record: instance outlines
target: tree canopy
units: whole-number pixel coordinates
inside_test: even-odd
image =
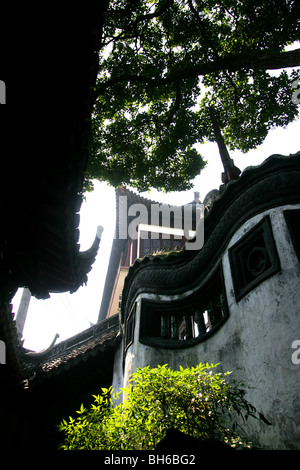
[[[195,148],[195,144],[215,140],[209,109],[213,108],[226,143],[230,149],[239,149],[245,153],[261,144],[272,127],[288,125],[297,116],[299,108],[293,97],[295,82],[300,79],[300,70],[294,68],[300,65],[300,49],[286,51],[286,47],[300,40],[300,2],[296,0],[148,0],[110,0],[105,15],[101,43],[99,73],[94,92],[95,102],[92,118],[92,135],[85,187],[88,188],[94,178],[108,182],[114,186],[127,184],[142,192],[152,187],[165,191],[190,189],[192,180],[205,165],[204,159]]]

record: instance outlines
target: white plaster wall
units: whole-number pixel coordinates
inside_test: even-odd
[[[230,312],[230,321],[225,325],[230,331],[220,350],[214,352],[223,369],[231,369],[235,371],[234,375],[241,379],[251,387],[247,395],[248,400],[272,422],[272,427],[252,420],[248,427],[252,439],[259,444],[274,449],[300,448],[300,365],[292,364],[292,342],[300,337],[300,297],[300,266],[293,247],[282,210],[298,206],[287,206],[273,209],[250,220],[236,233],[230,242],[228,248],[231,246],[268,213],[270,217],[282,271],[263,282],[237,303],[235,301],[227,249],[223,259],[223,265],[228,303]]]
[[[123,342],[122,340],[115,351],[114,359],[113,378],[112,383],[113,393],[117,393],[121,391],[120,390],[124,385],[123,362]],[[121,392],[118,399],[113,401],[113,405],[116,406],[121,403],[122,403],[123,399],[123,392]]]
[[[160,349],[141,344],[138,340],[140,321],[140,300],[138,300],[136,314],[134,342],[127,351],[123,379],[124,386],[128,384],[129,377],[137,368],[147,366],[153,367],[168,363],[172,369],[195,365],[201,362],[220,363],[217,370],[222,371],[233,370],[232,378],[244,381],[249,388],[246,398],[273,424],[269,427],[264,423],[249,419],[246,430],[253,443],[271,449],[283,449],[300,448],[300,365],[293,364],[292,359],[292,341],[300,339],[300,321],[299,317],[300,303],[300,266],[293,247],[283,214],[283,210],[291,208],[299,208],[300,205],[290,205],[267,211],[247,221],[235,234],[230,241],[222,258],[227,297],[230,315],[226,323],[211,337],[195,346],[179,350]],[[270,214],[274,237],[280,259],[281,271],[257,286],[237,303],[235,300],[228,256],[228,249],[263,218],[266,214]],[[157,300],[157,296],[143,294],[143,298]],[[119,383],[122,375],[119,370]]]

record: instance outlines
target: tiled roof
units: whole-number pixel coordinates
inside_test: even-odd
[[[0,379],[14,383],[20,382],[24,377],[26,368],[22,360],[20,352],[21,344],[18,338],[15,321],[13,320],[14,316],[12,309],[12,305],[7,302],[0,302],[0,339],[4,342],[6,351],[5,364],[0,367]]]
[[[92,0],[88,6],[72,3],[72,7],[62,10],[55,2],[48,5],[47,14],[40,23],[32,20],[33,16],[28,5],[23,14],[14,15],[14,31],[22,42],[17,61],[10,61],[7,65],[7,90],[10,90],[7,102],[14,109],[18,109],[17,116],[8,112],[10,107],[2,108],[8,113],[1,125],[2,140],[1,155],[2,160],[0,194],[1,220],[0,247],[0,299],[10,301],[19,287],[28,287],[33,295],[39,298],[47,298],[50,292],[74,291],[86,281],[86,274],[92,265],[79,254],[79,212],[82,200],[83,175],[88,161],[88,148],[90,136],[90,119],[94,97],[93,87],[95,83],[98,69],[98,51],[100,47],[101,26],[105,4],[96,0]],[[20,86],[19,69],[26,70]],[[18,135],[13,141],[14,129],[18,128]],[[90,262],[95,258],[93,253]]]
[[[101,358],[101,354],[108,351],[113,351],[116,347],[121,339],[119,328],[119,319],[117,314],[64,341],[53,347],[45,358],[43,354],[35,353],[24,356],[24,361],[28,372],[27,374],[30,380],[34,380],[39,382],[50,378],[51,376],[60,374],[65,370],[76,367],[79,363],[86,362],[91,357],[97,357]]]
[[[100,46],[103,15],[108,2],[92,0],[88,5],[72,3],[69,8],[63,10],[57,2],[52,2],[41,21],[37,22],[33,13],[34,6],[21,6],[16,13],[13,8],[13,25],[12,32],[22,44],[18,51],[18,61],[10,60],[15,51],[6,48],[2,63],[5,74],[4,79],[9,90],[5,117],[1,123],[2,137],[0,201],[1,213],[0,254],[0,340],[4,341],[6,346],[7,365],[0,370],[4,380],[0,386],[4,389],[7,382],[6,377],[14,378],[16,387],[26,375],[28,366],[22,357],[10,303],[18,287],[27,287],[36,298],[48,298],[50,292],[75,292],[86,280],[99,248],[99,237],[96,237],[91,249],[81,254],[79,244],[79,212],[82,201],[83,178],[89,155],[88,149],[91,129],[90,120],[94,98],[94,89],[99,65],[98,54]],[[24,72],[21,86],[19,72],[22,68]]]

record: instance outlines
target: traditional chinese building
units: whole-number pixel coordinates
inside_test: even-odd
[[[175,249],[175,237],[167,247],[163,238],[118,238],[113,251],[98,324],[59,344],[36,353],[24,349],[18,337],[11,300],[19,287],[26,287],[39,299],[47,298],[51,292],[76,291],[86,280],[96,255],[100,240],[98,236],[90,250],[81,254],[78,242],[79,214],[83,176],[87,158],[89,123],[93,99],[92,92],[97,73],[97,55],[104,4],[93,0],[87,6],[75,3],[66,12],[52,3],[47,12],[47,24],[41,20],[39,30],[30,35],[30,21],[16,20],[15,30],[21,28],[23,41],[18,51],[18,60],[9,60],[5,65],[12,68],[12,81],[2,76],[7,86],[7,98],[13,111],[3,122],[1,146],[6,141],[2,157],[0,259],[0,353],[4,363],[0,365],[0,420],[2,429],[1,445],[4,450],[52,450],[57,448],[58,440],[56,426],[63,417],[69,416],[101,388],[112,384],[117,389],[128,383],[129,375],[139,367],[168,363],[174,368],[206,362],[220,364],[220,371],[232,370],[235,378],[249,386],[246,397],[273,425],[247,422],[248,436],[256,445],[271,449],[299,449],[300,436],[299,365],[294,359],[293,344],[299,340],[300,243],[299,234],[300,210],[300,153],[288,156],[273,155],[260,166],[246,169],[242,174],[225,158],[222,190],[208,194],[204,205],[210,206],[204,225],[204,244],[201,249],[151,253],[157,249]],[[5,126],[13,121],[18,139],[13,139]],[[147,226],[145,232],[154,232],[151,219],[140,223]],[[122,284],[122,297],[118,309],[114,297],[118,302]],[[20,70],[26,71],[20,85]],[[31,16],[36,22],[36,9]],[[127,230],[129,225],[118,226]]]
[[[296,386],[300,377],[299,365],[292,360],[294,341],[299,339],[300,241],[298,231],[300,216],[300,153],[287,157],[276,155],[270,157],[260,166],[246,169],[238,179],[227,186],[213,203],[205,218],[204,231],[205,242],[201,250],[185,250],[149,254],[135,260],[129,267],[124,283],[118,313],[110,315],[90,328],[48,350],[34,353],[21,349],[9,309],[1,317],[1,330],[10,336],[10,371],[22,371],[22,381],[11,379],[4,389],[6,401],[4,421],[9,423],[8,429],[16,445],[28,444],[25,430],[29,427],[38,444],[46,440],[51,449],[59,442],[53,427],[61,418],[73,413],[82,402],[88,403],[92,393],[97,393],[100,387],[112,385],[116,389],[123,387],[137,367],[167,363],[173,368],[196,365],[200,362],[220,363],[220,371],[233,370],[235,379],[244,381],[249,387],[247,398],[273,425],[248,421],[246,429],[249,437],[256,446],[272,449],[299,449],[299,396]],[[42,429],[39,428],[41,409],[46,420]],[[119,256],[115,274],[121,264]]]
[[[141,259],[148,255],[164,252],[170,252],[182,249],[188,238],[192,238],[195,233],[196,220],[195,205],[200,202],[196,199],[191,205],[189,231],[185,233],[184,228],[185,222],[184,218],[185,214],[184,207],[164,204],[145,198],[124,187],[116,189],[116,221],[115,236],[113,242],[99,314],[98,322],[119,312],[119,303],[125,279],[128,273],[129,268],[137,259]]]
[[[299,312],[300,272],[300,241],[299,234],[300,212],[300,152],[291,156],[274,155],[265,160],[260,166],[247,168],[238,179],[227,184],[221,195],[213,204],[204,222],[204,245],[200,250],[190,251],[185,250],[169,255],[146,256],[141,260],[136,260],[129,270],[124,283],[120,313],[122,340],[115,351],[113,387],[117,389],[126,386],[131,375],[139,367],[168,364],[173,368],[192,366],[201,362],[219,364],[219,371],[233,371],[234,378],[247,384],[247,398],[273,425],[248,420],[246,428],[249,437],[257,446],[269,449],[299,449],[300,427],[300,402],[297,385],[300,381],[300,370],[293,353],[300,334]]]
[[[73,292],[86,283],[98,250],[100,239],[95,233],[95,242],[89,250],[81,253],[79,245],[79,212],[82,200],[83,177],[88,157],[87,151],[90,132],[90,117],[93,104],[93,87],[97,76],[99,40],[105,3],[97,0],[85,6],[73,4],[64,10],[58,2],[44,5],[45,10],[37,22],[38,13],[35,5],[18,5],[18,9],[3,4],[2,17],[5,22],[12,20],[11,27],[5,30],[5,52],[1,54],[2,78],[5,82],[8,106],[2,107],[1,126],[1,175],[0,196],[1,218],[0,245],[0,333],[1,355],[0,376],[0,413],[1,431],[1,450],[20,449],[56,448],[52,439],[56,431],[54,427],[63,409],[66,411],[74,398],[86,390],[80,382],[80,373],[68,373],[70,362],[75,359],[69,345],[65,354],[60,353],[59,360],[49,362],[49,350],[34,354],[23,349],[16,327],[12,300],[18,288],[25,287],[38,299],[47,298],[53,292]],[[104,360],[103,376],[99,379],[104,383],[111,380],[111,362]],[[64,378],[54,373],[49,381],[52,372],[59,370],[59,363],[66,367]],[[93,350],[99,345],[105,355],[103,341],[110,336],[104,333]],[[48,358],[48,365],[42,374],[40,367]],[[18,52],[8,49],[19,41]],[[88,374],[87,387],[91,387],[92,374]],[[8,40],[10,34],[14,35],[15,42]]]

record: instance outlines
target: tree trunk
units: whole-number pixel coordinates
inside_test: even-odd
[[[210,105],[209,111],[212,124],[214,131],[215,137],[219,150],[220,155],[224,170],[224,173],[222,173],[222,181],[225,185],[230,181],[238,179],[239,175],[241,172],[234,164],[233,160],[231,159],[229,154],[225,143],[217,120],[212,107]]]

